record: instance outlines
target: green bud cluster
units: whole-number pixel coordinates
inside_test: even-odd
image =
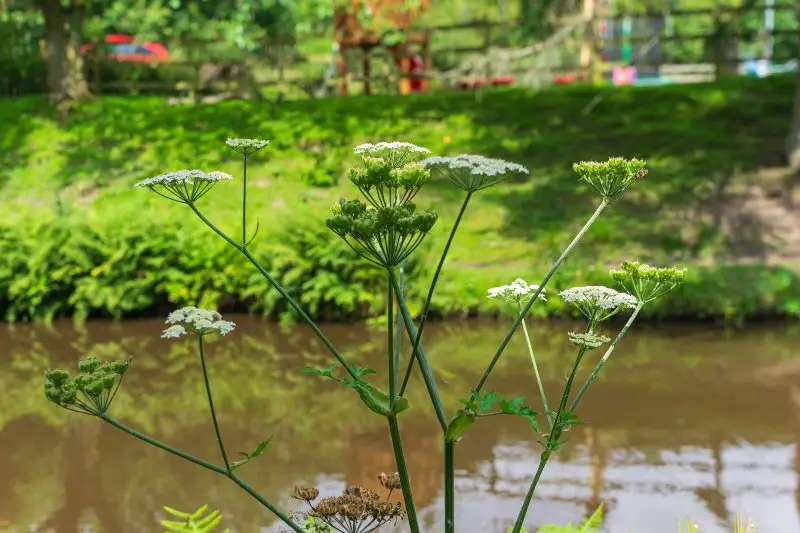
[[[342,199],[332,207],[332,215],[326,219],[326,226],[346,241],[356,253],[377,265],[388,268],[398,265],[410,255],[420,244],[427,233],[431,230],[438,218],[436,213],[429,210],[418,212],[411,201],[401,205],[371,207],[358,200],[349,201]]]
[[[78,367],[79,373],[70,379],[70,375],[67,371],[59,369],[48,369],[45,373],[45,395],[52,402],[66,409],[96,416],[106,413],[115,395],[124,374],[130,366],[130,360],[111,361],[103,362],[95,357],[90,357],[79,362]]]
[[[630,293],[634,295],[642,302],[650,302],[666,294],[685,280],[687,269],[683,268],[669,267],[658,268],[647,264],[642,264],[637,261],[622,262],[619,269],[610,270],[610,276]]]
[[[584,161],[573,164],[573,169],[583,181],[587,183],[605,198],[610,199],[625,191],[635,180],[642,178],[647,174],[646,161],[635,159],[627,160],[620,157],[614,157],[605,162]]]
[[[363,159],[363,166],[350,169],[348,176],[350,180],[373,206],[377,208],[381,207],[402,205],[410,202],[430,178],[430,171],[423,165],[417,162],[410,162],[398,167],[392,166],[391,162],[385,158],[366,155]]]

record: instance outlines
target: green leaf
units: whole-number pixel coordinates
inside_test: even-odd
[[[502,412],[506,414],[517,414],[519,409],[523,406],[524,400],[522,397],[517,397],[509,400],[505,399],[500,399],[499,406]]]
[[[603,517],[603,503],[601,502],[599,506],[596,510],[584,523],[581,527],[580,532],[583,533],[595,533],[600,527],[602,523]]]
[[[317,375],[325,377],[329,377],[334,378],[333,372],[334,373],[336,369],[336,364],[333,364],[328,367],[324,369],[319,369],[308,366],[304,367],[303,372],[305,373]]]
[[[230,463],[230,470],[232,471],[248,462],[252,459],[256,458],[260,456],[264,453],[268,446],[272,438],[271,436],[269,439],[260,442],[253,452],[249,454],[245,452],[237,452],[245,458],[243,459]]]
[[[409,404],[407,399],[402,397],[397,398],[395,403],[394,410],[391,409],[389,395],[383,391],[368,383],[362,382],[353,386],[357,390],[362,401],[372,411],[383,416],[390,416],[409,409]]]
[[[461,437],[468,427],[474,423],[476,419],[476,415],[463,410],[458,410],[456,414],[448,425],[445,437],[446,441],[452,441]]]
[[[369,367],[354,367],[353,372],[357,378],[363,377],[363,376],[377,373],[376,370]]]

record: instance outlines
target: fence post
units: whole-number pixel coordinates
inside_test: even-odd
[[[490,21],[485,16],[482,20],[483,26],[483,38],[484,42],[483,45],[486,62],[485,63],[485,83],[487,87],[491,84],[491,74],[492,76],[491,62],[489,59],[489,55],[491,51],[492,39],[492,29]]]

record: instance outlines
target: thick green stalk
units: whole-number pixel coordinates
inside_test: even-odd
[[[423,348],[420,344],[418,348],[418,356],[423,377],[437,417],[443,432],[447,431],[447,423],[442,402],[438,393],[434,377]],[[398,303],[400,313],[403,319],[409,340],[413,342],[417,335],[417,331],[410,313],[402,293],[399,289],[395,276],[390,271],[390,276]]]
[[[626,333],[633,323],[643,307],[644,303],[640,301],[623,327],[607,349],[605,353],[598,362],[590,375],[579,390],[569,407],[570,412],[575,412],[577,406],[589,387],[596,379],[601,369],[610,357],[618,343]]]
[[[245,149],[243,156],[243,177],[242,200],[242,237],[241,246],[243,250],[246,246],[247,241],[246,234],[246,221],[247,205],[246,201],[247,183],[247,153]]]
[[[97,417],[101,419],[124,432],[136,438],[174,455],[229,478],[247,492],[255,499],[265,507],[297,533],[304,533],[304,530],[297,524],[235,475],[216,465],[207,462],[192,455],[149,437],[129,427],[106,414],[102,414]]]
[[[395,415],[388,417],[389,425],[393,448],[402,490],[409,526],[411,533],[420,533],[420,531],[409,479],[408,472],[406,465],[399,428]]]
[[[311,328],[321,341],[348,373],[351,377],[355,378],[356,376],[350,365],[346,362],[341,354],[327,337],[301,307],[288,293],[247,250],[233,240],[204,216],[193,204],[187,204],[202,221],[211,229],[246,257],[267,280],[287,301],[290,305]]]
[[[542,281],[539,287],[521,313],[520,313],[487,367],[483,375],[475,388],[478,393],[481,390],[510,340],[517,329],[530,309],[537,300],[544,289],[547,283],[569,254],[600,215],[610,201],[604,198],[598,206],[595,211],[552,266]]]
[[[550,452],[544,451],[541,455],[539,465],[530,486],[524,502],[523,507],[518,517],[512,530],[512,533],[520,533],[529,506],[539,481],[550,456]]]
[[[444,439],[444,488],[445,510],[445,533],[455,533],[455,494],[454,481],[455,475],[454,452],[455,441]]]
[[[390,405],[393,406],[396,400],[396,386],[397,382],[395,378],[396,374],[395,364],[394,333],[393,329],[394,325],[394,319],[393,315],[394,309],[394,291],[391,280],[393,273],[392,268],[388,269],[389,275],[387,297],[387,342],[388,364],[389,397]]]
[[[394,347],[394,374],[393,379],[395,383],[398,383],[399,376],[400,356],[402,343],[403,323],[401,314],[398,309],[395,328],[396,333]],[[404,266],[402,262],[399,267],[399,282],[398,282],[401,294],[404,294],[405,281]]]
[[[545,446],[545,449],[541,456],[539,466],[530,487],[519,513],[513,529],[511,533],[520,533],[520,532],[537,485],[552,451],[551,446],[558,441],[563,431],[561,422],[562,414],[568,400],[571,389],[577,369],[587,349],[581,346],[578,351],[575,363],[565,386],[556,416],[553,422],[553,429],[548,436]]]
[[[209,405],[212,421],[217,439],[220,451],[227,471],[230,471],[230,465],[221,434],[217,418],[211,390],[210,384],[204,353],[202,335],[198,333],[198,344],[202,370]]]
[[[524,335],[526,340],[529,353],[533,366],[545,414],[550,428],[552,429],[553,423],[549,410],[549,408],[545,392],[543,386],[535,356],[532,348],[532,344],[530,338],[524,318],[521,324],[522,324]],[[521,304],[518,303],[518,309],[521,314]]]
[[[419,327],[417,333],[412,341],[412,354],[408,364],[400,391],[400,395],[404,394],[413,368],[414,362],[417,358],[422,334],[429,310],[436,285],[450,247],[472,195],[472,191],[468,191],[447,241],[439,262],[433,276],[426,299],[423,306]]]

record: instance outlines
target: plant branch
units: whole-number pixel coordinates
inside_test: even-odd
[[[583,396],[589,387],[596,379],[600,371],[613,352],[617,344],[626,333],[633,323],[643,307],[644,303],[640,301],[623,327],[607,349],[603,356],[598,362],[590,375],[579,390],[569,407],[569,411],[574,412]]]
[[[433,375],[423,348],[419,346],[418,356],[424,381],[435,410],[437,418],[443,431],[446,432],[447,426],[447,422],[444,411],[443,405],[439,396]],[[390,278],[397,297],[400,312],[403,318],[407,332],[410,341],[413,342],[417,335],[417,331],[406,303],[401,291],[400,291],[394,274],[390,272]]]
[[[414,363],[417,358],[422,334],[429,310],[436,285],[452,242],[471,198],[473,192],[469,191],[466,195],[458,215],[450,233],[439,262],[433,276],[431,284],[422,310],[419,328],[417,333],[412,341],[412,354],[408,364],[400,391],[400,396],[404,393],[407,386]]]
[[[531,341],[526,324],[524,318],[521,322],[529,353],[533,366],[544,410],[551,431],[553,427],[553,422],[551,417],[546,395],[543,386],[535,356],[532,347]],[[521,304],[518,303],[518,309],[521,313]]]
[[[609,200],[604,198],[591,216],[562,253],[550,269],[541,282],[539,287],[517,318],[490,362],[475,389],[477,393],[481,390],[510,340],[517,329],[530,309],[537,300],[548,282],[572,250],[578,243],[591,226],[597,219],[608,204]]]
[[[260,503],[268,509],[297,533],[305,533],[302,528],[260,495],[253,489],[239,478],[225,469],[216,465],[212,464],[150,437],[131,428],[106,414],[100,414],[99,418],[133,437],[138,439],[174,455],[212,471],[229,478],[247,492]]]
[[[290,305],[311,328],[320,340],[343,367],[352,378],[356,378],[355,372],[327,337],[301,307],[288,293],[247,250],[233,240],[209,220],[199,211],[195,205],[190,203],[189,206],[200,219],[211,229],[236,249],[240,251],[256,268],[267,280],[287,301]]]
[[[390,433],[399,476],[410,529],[411,533],[420,533],[415,506],[411,490],[410,481],[406,465],[399,428],[396,416],[394,415],[388,417]]]
[[[211,390],[209,378],[205,359],[202,335],[198,333],[198,345],[204,381],[212,420],[219,447],[225,465],[226,471],[230,472],[230,465],[221,434],[217,418]]]

